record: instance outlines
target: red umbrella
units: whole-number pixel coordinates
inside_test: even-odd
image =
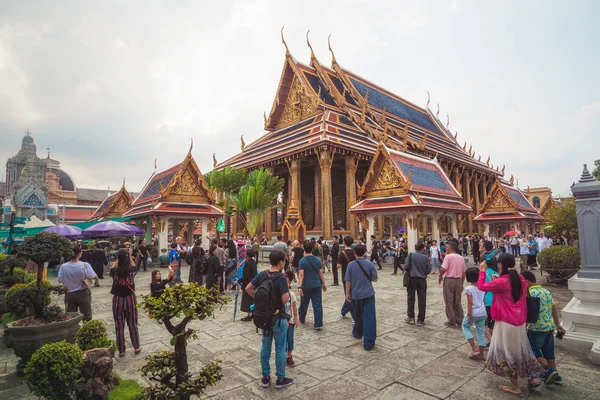
[[[503,237],[507,236],[518,235],[521,233],[517,231],[509,231],[507,232],[503,235]]]

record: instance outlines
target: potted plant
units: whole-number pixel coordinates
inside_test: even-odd
[[[71,242],[62,236],[52,233],[43,232],[28,238],[18,250],[20,255],[34,262],[38,265],[36,284],[21,288],[13,295],[18,297],[19,301],[14,303],[15,307],[24,309],[18,313],[24,318],[9,323],[7,330],[10,333],[15,354],[22,359],[17,366],[17,373],[22,374],[25,366],[32,354],[44,344],[64,340],[74,342],[76,332],[84,316],[78,313],[64,313],[59,306],[50,306],[50,293],[61,293],[65,289],[61,286],[48,287],[48,283],[42,280],[43,265],[45,261],[63,259],[69,259],[73,255]]]
[[[545,249],[539,253],[537,259],[540,265],[542,272],[546,272],[549,276],[547,278],[548,283],[566,283],[568,279],[577,273],[581,267],[580,256],[580,249],[574,246],[561,245],[559,246],[552,246]]]
[[[207,316],[212,316],[216,307],[223,304],[226,300],[215,290],[209,290],[195,283],[191,283],[186,285],[180,284],[165,289],[160,296],[143,296],[143,301],[137,306],[148,313],[149,317],[164,325],[172,336],[171,343],[174,347],[174,352],[161,352],[155,355],[150,355],[146,357],[147,364],[141,368],[142,373],[153,385],[145,388],[143,392],[143,399],[173,399],[188,400],[192,395],[200,396],[208,386],[216,384],[222,378],[221,367],[218,361],[203,366],[198,375],[194,376],[188,371],[187,346],[189,339],[197,339],[196,331],[188,326],[189,322],[196,320],[204,320]]]

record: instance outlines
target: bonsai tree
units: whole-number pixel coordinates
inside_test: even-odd
[[[564,281],[578,272],[581,267],[580,258],[580,251],[578,247],[561,245],[559,246],[552,246],[545,249],[539,253],[538,258],[542,271],[547,272],[553,279],[553,281]]]
[[[264,223],[265,216],[266,212],[274,206],[277,198],[283,189],[284,183],[283,179],[275,176],[263,168],[252,171],[248,176],[247,183],[239,191],[237,195],[232,196],[238,211],[244,222],[247,232],[252,237],[259,233]]]
[[[196,331],[187,326],[192,320],[202,320],[213,315],[215,308],[225,303],[227,299],[223,297],[215,290],[209,290],[192,282],[186,285],[179,284],[165,289],[159,297],[149,296],[144,296],[138,307],[144,310],[151,318],[164,325],[172,337],[171,343],[174,347],[174,352],[163,352],[146,357],[147,364],[141,370],[143,375],[155,384],[144,389],[144,398],[153,399],[173,398],[187,400],[193,395],[199,396],[209,386],[213,385],[222,378],[221,367],[218,361],[204,366],[198,376],[193,377],[188,371],[188,363],[186,346],[190,339],[197,339]]]
[[[81,328],[80,327],[75,336],[76,343],[82,351],[85,351],[97,348],[108,348],[113,357],[116,351],[116,342],[108,338],[106,325],[103,321],[97,320],[89,320],[91,321],[84,322]]]
[[[62,256],[66,259],[71,258],[73,254],[71,242],[64,237],[54,233],[47,233],[43,232],[31,237],[26,238],[24,244],[18,248],[18,254],[34,262],[38,265],[36,289],[36,293],[34,296],[34,315],[38,318],[43,318],[44,314],[44,309],[46,305],[43,299],[42,277],[43,271],[43,264],[47,261],[55,261],[60,260]]]

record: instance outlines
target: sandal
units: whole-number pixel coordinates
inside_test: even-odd
[[[134,350],[134,354],[139,354],[140,353],[142,349],[140,348]]]
[[[119,353],[119,357],[124,357],[126,353],[124,351],[123,353]]]
[[[479,351],[471,351],[468,356],[468,358],[474,360],[478,360],[480,359],[480,355]]]
[[[531,391],[536,388],[540,386],[542,382],[540,379],[533,379],[528,382],[528,387],[529,391]]]
[[[508,394],[510,394],[519,398],[523,398],[523,395],[520,390],[517,392],[513,391],[511,388],[511,387],[504,385],[500,385],[499,389]]]

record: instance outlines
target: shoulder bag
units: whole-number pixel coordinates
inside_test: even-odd
[[[531,296],[529,290],[527,290],[527,300],[526,298],[527,315],[526,322],[529,323],[534,324],[538,321],[539,317],[540,309],[540,298]]]
[[[403,281],[403,285],[404,287],[408,287],[409,286],[410,278],[410,271],[412,264],[412,253],[408,255],[408,259],[407,262],[408,266],[405,268],[404,272]]]
[[[84,261],[82,270],[83,274],[82,285],[84,288],[90,288],[92,285],[92,280],[88,278],[86,278],[86,272],[85,270],[86,264]]]

